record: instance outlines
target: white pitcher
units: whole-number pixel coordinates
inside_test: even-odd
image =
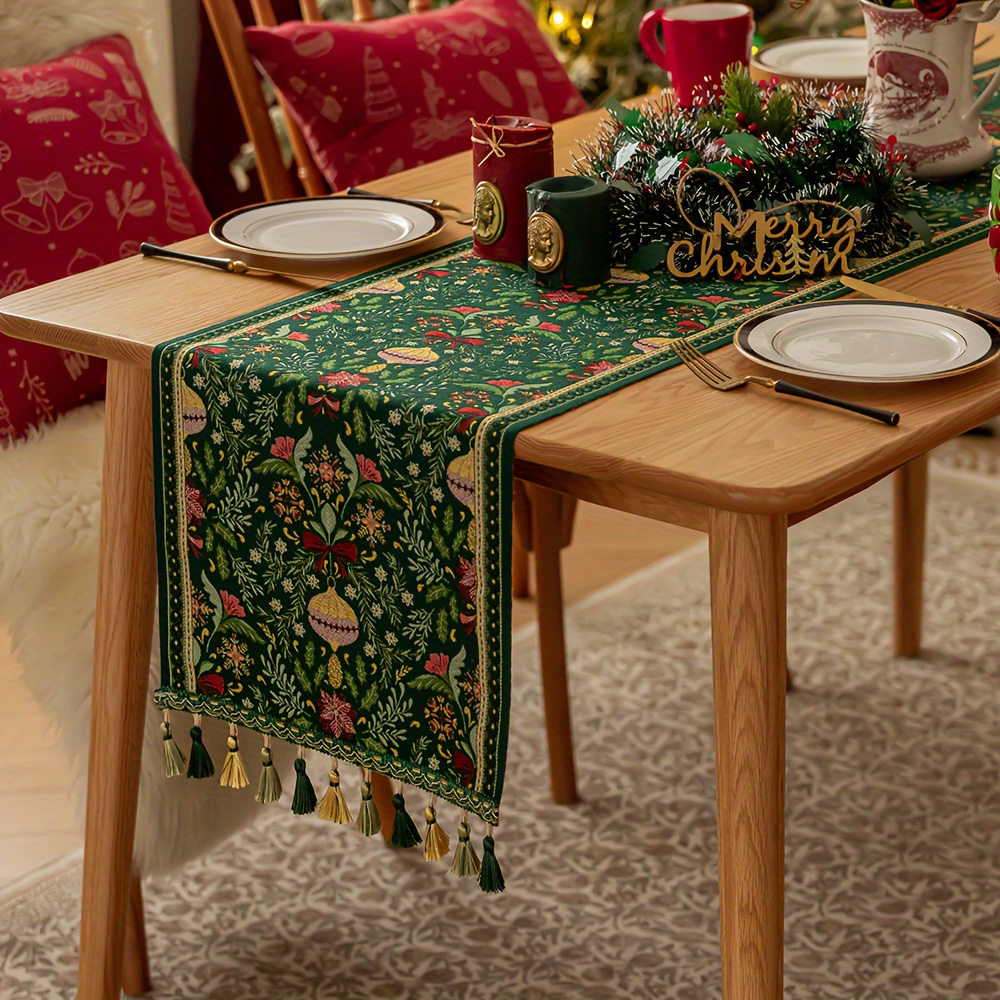
[[[1000,7],[1000,1],[961,3],[948,17],[934,22],[916,10],[889,8],[860,0],[867,31],[869,60],[866,90],[874,129],[884,139],[893,134],[897,141],[896,149],[919,178],[942,178],[960,175],[980,167],[992,157],[993,143],[981,126],[979,115],[984,105],[1000,85],[1000,68],[977,97],[973,89],[973,49],[977,23],[990,19]]]

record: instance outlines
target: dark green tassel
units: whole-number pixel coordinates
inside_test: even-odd
[[[199,779],[210,777],[214,774],[214,766],[209,753],[202,741],[202,729],[196,724],[190,730],[192,742],[187,771],[187,777]]]
[[[390,842],[393,846],[401,848],[411,848],[423,841],[418,830],[406,811],[404,798],[401,792],[397,792],[391,799],[395,808],[395,817]]]
[[[291,809],[294,814],[301,815],[313,813],[316,808],[317,800],[314,788],[306,773],[306,762],[300,755],[294,762],[296,777]]]
[[[483,845],[484,851],[479,878],[479,886],[484,892],[495,893],[504,892],[505,884],[502,872],[495,854],[495,844],[493,836],[488,833],[484,838]]]

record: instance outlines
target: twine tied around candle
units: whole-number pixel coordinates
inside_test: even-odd
[[[502,158],[506,156],[506,150],[513,148],[529,148],[551,140],[551,134],[547,133],[533,140],[521,143],[503,143],[499,140],[503,135],[505,126],[476,122],[474,118],[470,118],[474,128],[480,130],[481,137],[472,136],[472,143],[490,147],[477,166],[481,166],[493,155]],[[489,134],[484,130],[490,129]]]

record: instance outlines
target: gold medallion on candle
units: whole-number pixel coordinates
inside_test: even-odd
[[[536,272],[545,274],[555,270],[562,262],[564,254],[564,244],[563,233],[557,220],[546,212],[537,211],[531,215],[528,224],[528,261]]]
[[[483,245],[491,245],[501,238],[505,225],[505,212],[503,199],[499,187],[488,181],[482,181],[477,186],[474,198],[473,210],[474,220],[473,231],[477,241]]]

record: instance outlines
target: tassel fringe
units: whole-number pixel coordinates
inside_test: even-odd
[[[435,807],[432,803],[425,808],[425,816],[427,827],[424,842],[424,856],[426,861],[438,861],[446,857],[450,848],[450,839],[437,820]]]
[[[406,811],[404,798],[402,794],[402,784],[400,790],[392,796],[392,801],[395,808],[395,817],[390,842],[393,846],[401,848],[411,848],[420,843],[422,839],[412,819]]]
[[[262,765],[259,787],[255,799],[262,804],[268,804],[280,799],[282,792],[281,782],[277,770],[273,764],[271,751],[269,745],[269,739],[265,736],[265,744],[261,749]]]
[[[467,821],[467,816],[463,813],[463,819],[459,822],[458,833],[459,842],[456,848],[454,860],[449,872],[457,877],[468,877],[479,876],[481,869],[480,861],[470,842],[470,828]]]
[[[214,765],[210,755],[202,740],[202,731],[200,725],[200,716],[195,716],[195,724],[190,731],[192,745],[186,774],[188,778],[203,779],[214,775]]]
[[[342,824],[350,824],[353,820],[349,809],[340,786],[340,777],[337,762],[333,760],[329,776],[329,786],[318,808],[318,815],[320,819]]]
[[[312,813],[316,810],[317,801],[315,791],[311,782],[306,773],[306,764],[301,752],[294,762],[296,777],[291,810],[295,815],[304,815]]]
[[[484,892],[493,893],[500,893],[504,891],[505,885],[503,874],[495,854],[495,844],[491,826],[483,842],[484,851],[479,879],[479,886]]]
[[[238,789],[244,788],[250,783],[240,754],[236,728],[235,724],[230,724],[230,734],[227,740],[228,751],[220,777],[220,785],[231,788]]]
[[[168,778],[184,774],[184,769],[187,761],[182,752],[172,737],[168,713],[164,711],[164,720],[160,725],[163,742],[165,773]]]
[[[372,798],[370,771],[366,770],[361,785],[362,802],[357,822],[358,828],[364,836],[369,837],[379,833],[381,829],[381,820]]]

